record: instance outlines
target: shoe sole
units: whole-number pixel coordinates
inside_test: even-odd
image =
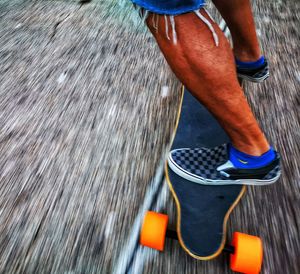
[[[178,175],[183,178],[189,181],[203,185],[251,185],[258,186],[269,185],[275,183],[279,178],[281,174],[280,170],[277,176],[269,180],[249,179],[227,180],[216,180],[206,179],[199,176],[194,175],[186,171],[181,168],[175,163],[173,161],[169,156],[168,160],[168,164],[171,170]]]
[[[250,82],[260,83],[267,79],[269,76],[269,71],[267,74],[259,78],[253,78],[253,77],[242,74],[237,73],[239,74],[237,74],[238,76],[238,78],[245,80],[252,81]]]

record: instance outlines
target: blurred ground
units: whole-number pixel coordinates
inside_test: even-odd
[[[195,261],[182,251],[177,242],[167,240],[166,252],[162,253],[136,246],[137,229],[143,210],[149,207],[173,213],[173,202],[165,185],[160,186],[159,180],[152,180],[168,145],[175,121],[180,94],[180,84],[169,69],[151,36],[138,24],[135,15],[129,17],[126,3],[119,6],[116,1],[96,1],[83,5],[75,1],[0,1],[0,232],[0,273],[215,273],[229,273],[226,255],[209,262]],[[271,77],[262,85],[246,85],[246,94],[255,113],[272,144],[281,152],[284,164],[282,180],[275,185],[259,188],[248,188],[248,192],[230,218],[229,239],[233,229],[261,236],[264,242],[265,254],[262,273],[300,273],[299,250],[300,177],[299,162],[300,158],[299,91],[300,76],[299,61],[299,3],[295,0],[285,3],[278,1],[255,1],[254,10],[263,49],[271,64]]]

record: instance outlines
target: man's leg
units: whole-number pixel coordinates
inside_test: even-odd
[[[238,77],[254,82],[263,82],[269,75],[269,67],[267,61],[261,53],[256,33],[255,25],[251,9],[250,0],[212,0],[226,22],[231,32],[233,43],[233,49],[236,61]]]
[[[255,61],[261,57],[261,53],[256,33],[255,25],[251,9],[250,0],[212,0],[214,4],[221,14],[230,30],[233,42],[234,50],[235,57],[244,62]]]
[[[158,31],[153,26],[153,13],[147,19],[147,23],[167,61],[172,69],[179,79],[210,111],[217,119],[229,136],[233,145],[239,150],[250,155],[259,156],[268,151],[270,147],[264,135],[260,129],[253,115],[237,79],[233,54],[229,44],[222,32],[214,22],[212,22],[206,12],[202,9],[200,13],[208,19],[213,26],[219,38],[219,46],[216,46],[209,28],[199,19],[195,13],[187,13],[175,17],[176,29],[178,40],[177,44],[172,43],[172,30],[170,20],[168,20],[168,35],[167,37],[164,16],[158,16]]]

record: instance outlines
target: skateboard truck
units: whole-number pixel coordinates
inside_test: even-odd
[[[261,238],[258,237],[238,232],[234,232],[231,244],[226,244],[222,251],[230,254],[230,264],[231,270],[242,273],[259,273],[262,265],[263,250]],[[164,214],[148,211],[145,215],[140,234],[140,244],[160,251],[164,251],[165,239],[168,238],[178,240],[178,236],[176,231],[167,228],[168,222],[168,216]],[[201,259],[199,256],[198,260],[208,260],[204,257]]]

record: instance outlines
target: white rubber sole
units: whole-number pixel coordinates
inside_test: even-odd
[[[251,77],[241,74],[238,73],[237,76],[238,74],[238,78],[249,81],[257,83],[260,83],[267,79],[269,76],[269,71],[267,74],[259,78],[255,78]]]
[[[178,175],[183,178],[189,181],[203,185],[251,185],[258,186],[269,185],[275,183],[279,178],[281,174],[281,172],[280,171],[276,177],[269,180],[251,179],[228,180],[213,180],[204,178],[193,174],[186,171],[179,166],[173,161],[171,157],[168,157],[168,164],[171,170]]]

